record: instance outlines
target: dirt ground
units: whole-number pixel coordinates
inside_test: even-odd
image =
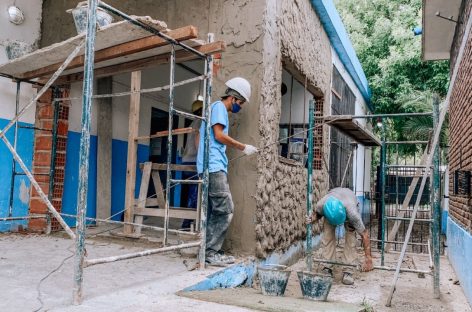
[[[407,311],[427,312],[444,311],[459,311],[463,312],[472,311],[460,286],[453,284],[457,279],[453,270],[447,258],[441,256],[441,268],[440,281],[441,299],[433,299],[433,292],[432,275],[427,275],[422,279],[415,273],[401,273],[396,288],[390,309],[384,305],[389,292],[394,273],[390,271],[376,270],[366,273],[355,271],[355,284],[351,286],[341,284],[342,270],[339,266],[335,268],[335,280],[327,300],[360,304],[364,302],[367,307],[371,307],[376,311],[400,312]],[[296,271],[305,269],[305,263],[303,259],[291,267],[293,271],[290,277],[286,292],[286,296],[302,297]],[[421,270],[428,270],[429,258],[428,254],[408,254],[405,258],[402,267]],[[390,253],[385,255],[385,265],[389,267],[395,267],[400,253]],[[374,265],[380,265],[379,253],[374,252]],[[362,259],[362,251],[359,250],[359,258]],[[321,270],[321,264],[316,269]],[[316,256],[320,258],[319,251]],[[340,248],[337,255],[340,256]]]
[[[207,294],[186,298],[175,295],[179,291],[200,281],[220,268],[209,268],[203,271],[195,270],[189,271],[183,261],[194,263],[195,259],[182,257],[179,253],[167,253],[95,266],[85,269],[84,282],[84,303],[80,306],[72,306],[73,266],[74,241],[61,236],[44,236],[17,234],[0,234],[0,311],[186,311],[287,311],[357,311],[357,307],[371,307],[376,311],[471,311],[460,286],[454,284],[456,278],[447,258],[441,258],[441,300],[433,299],[431,277],[421,278],[411,273],[402,273],[398,282],[391,308],[386,308],[384,304],[394,272],[378,271],[366,273],[357,273],[355,286],[345,286],[340,283],[341,271],[337,268],[334,284],[328,298],[331,304],[325,305],[302,299],[296,271],[305,268],[303,259],[294,265],[285,298],[262,297],[257,285],[253,288],[226,290],[217,290],[211,297]],[[90,258],[115,255],[159,247],[157,240],[143,241],[116,239],[98,236],[87,240],[87,251]],[[405,265],[411,268],[415,264],[418,269],[427,269],[429,262],[428,255],[415,255],[408,258]],[[388,254],[386,264],[393,267],[398,254]],[[101,227],[88,232],[101,232]]]
[[[441,299],[433,299],[432,276],[426,275],[423,279],[414,273],[401,273],[390,308],[386,307],[385,303],[394,272],[388,271],[374,271],[366,273],[355,272],[355,284],[351,286],[346,286],[341,283],[342,268],[335,268],[335,279],[326,303],[315,302],[303,299],[296,272],[305,269],[305,260],[302,259],[297,263],[289,268],[292,270],[284,298],[263,296],[257,283],[252,289],[231,289],[217,290],[210,292],[199,292],[183,295],[191,298],[229,304],[264,311],[277,312],[300,311],[316,311],[320,312],[335,311],[364,311],[369,312],[376,311],[395,312],[406,311],[425,312],[448,311],[467,312],[471,309],[460,286],[454,284],[456,277],[446,257],[441,259]],[[402,267],[411,269],[428,270],[429,255],[407,255]],[[398,258],[398,253],[386,254],[386,266],[394,267]],[[375,262],[379,265],[381,260],[377,258]],[[318,271],[322,266],[317,266]],[[318,253],[316,257],[320,257]]]

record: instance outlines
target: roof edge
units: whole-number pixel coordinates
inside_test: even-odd
[[[373,112],[373,107],[371,101],[371,91],[369,87],[368,82],[359,60],[350,40],[340,16],[332,0],[310,0],[313,7],[319,17],[324,29],[327,34],[330,41],[339,58],[361,93],[369,110]]]

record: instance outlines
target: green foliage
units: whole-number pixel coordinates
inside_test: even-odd
[[[434,93],[443,98],[447,93],[449,74],[449,61],[422,62],[421,58],[421,36],[414,36],[412,31],[414,27],[421,25],[421,0],[335,0],[336,7],[340,14],[369,82],[372,92],[372,103],[376,113],[390,113],[431,111],[431,102],[425,101],[426,96]],[[431,118],[396,118],[387,124],[387,140],[409,140],[411,127],[422,125],[431,127],[432,123]],[[415,139],[426,140],[428,133],[417,131]],[[422,93],[423,105],[416,101],[411,102]],[[424,104],[429,105],[426,109]]]

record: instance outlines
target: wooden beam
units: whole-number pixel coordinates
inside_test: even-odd
[[[136,178],[137,148],[138,144],[134,139],[138,134],[139,117],[140,109],[140,93],[132,93],[130,99],[129,122],[128,150],[125,195],[125,206],[124,221],[127,222],[132,223],[134,214],[133,214]],[[139,91],[141,88],[141,71],[136,71],[131,73],[131,91]],[[133,225],[125,225],[123,232],[126,236],[133,233]]]
[[[149,187],[150,177],[151,179],[152,163],[150,162],[145,162],[141,180],[140,191],[137,203],[136,204],[136,209],[145,208],[145,205],[148,191]],[[139,216],[135,216],[134,221],[135,223],[142,224],[143,222],[143,216],[141,215],[137,215]],[[141,235],[141,227],[137,226],[134,228],[134,232],[137,236]]]
[[[185,165],[171,164],[171,171],[180,171],[197,172],[197,167],[194,165]],[[166,164],[158,163],[153,163],[152,168],[152,170],[158,170],[162,171],[167,170],[167,166]],[[141,162],[140,167],[142,169],[143,169],[143,165]]]
[[[144,136],[136,137],[135,140],[137,141],[142,140],[155,138],[164,137],[168,136],[168,131],[159,131],[152,135],[148,136]],[[188,128],[180,128],[173,130],[172,131],[172,135],[175,135],[188,134],[196,131],[191,127],[186,127]]]
[[[95,69],[94,74],[96,78],[111,76],[124,73],[156,67],[160,65],[169,63],[169,53],[166,53],[123,63]],[[223,52],[226,47],[224,40],[211,43],[194,48],[198,51],[208,55]],[[83,72],[60,76],[55,82],[55,85],[64,85],[84,80],[83,79]],[[179,63],[199,58],[194,54],[188,51],[178,50],[176,53],[176,62]],[[40,81],[47,80],[47,77],[43,77]]]
[[[175,207],[170,207],[169,216],[170,218],[187,219],[193,219],[193,220],[197,219],[197,211],[194,209]],[[147,216],[160,217],[164,217],[165,209],[147,208],[139,208],[135,210],[135,214],[138,215]]]
[[[148,50],[169,44],[166,40],[156,36],[147,37],[120,44],[100,50],[95,52],[95,63],[97,63],[124,56]],[[166,34],[178,41],[187,40],[197,38],[198,34],[197,28],[193,26],[187,26],[166,32]],[[61,62],[24,73],[19,77],[25,79],[30,79],[48,75],[55,72],[62,64]],[[85,57],[83,54],[74,58],[66,69],[71,69],[83,66]]]
[[[156,194],[156,197],[155,197],[157,205],[158,206],[162,208],[166,207],[165,206],[165,196],[159,173],[157,171],[153,171],[152,173],[152,177]],[[147,200],[144,202],[147,203]],[[156,205],[152,205],[155,206],[157,206]]]

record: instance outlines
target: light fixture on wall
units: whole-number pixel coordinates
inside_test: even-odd
[[[8,7],[8,11],[9,19],[10,22],[16,25],[19,25],[23,23],[25,18],[23,13],[19,8],[14,5]]]
[[[382,122],[382,118],[378,117],[377,120],[377,127],[381,128],[383,126]]]

